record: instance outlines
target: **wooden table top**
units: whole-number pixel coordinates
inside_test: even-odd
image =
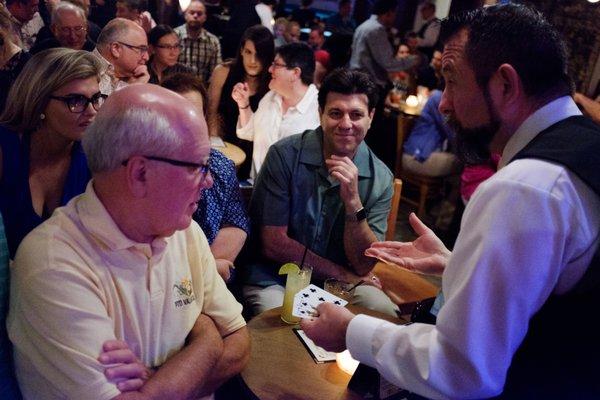
[[[405,309],[409,309],[417,302],[437,295],[439,288],[427,280],[422,275],[408,271],[395,265],[390,265],[379,261],[374,267],[373,272],[380,280],[383,286],[383,290],[392,300],[396,304],[400,306],[401,310]]]
[[[224,141],[225,147],[219,146],[214,146],[213,148],[219,151],[225,155],[225,156],[233,161],[236,167],[239,167],[243,163],[246,158],[245,152],[239,147],[231,143]]]
[[[340,370],[335,362],[331,362],[320,364],[315,363],[311,356],[292,329],[297,326],[285,324],[280,318],[280,307],[265,312],[253,318],[248,324],[251,340],[251,353],[249,362],[241,375],[248,388],[261,400],[277,399],[294,400],[306,399],[325,400],[337,399],[342,400],[362,399],[362,397],[347,388],[351,376]],[[403,323],[407,322],[364,308],[350,305],[347,307],[355,313],[363,313],[382,318],[395,323]]]

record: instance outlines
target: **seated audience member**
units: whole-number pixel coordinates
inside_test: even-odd
[[[147,83],[150,79],[146,64],[149,58],[149,49],[146,34],[139,25],[129,20],[121,18],[115,18],[104,27],[99,35],[97,45],[93,52],[101,61],[103,65],[100,83],[100,91],[107,96],[131,83]]]
[[[19,35],[20,42],[17,44],[22,48],[28,51],[34,44],[38,33],[44,25],[43,19],[38,11],[39,0],[6,0],[5,3],[6,8],[12,17],[13,27],[13,31]]]
[[[150,76],[149,83],[160,84],[168,75],[180,72],[187,73],[194,73],[193,69],[178,62],[178,58],[181,51],[181,46],[179,38],[172,27],[165,25],[157,25],[148,33],[148,40],[150,53],[150,57],[148,65],[148,71]]]
[[[417,61],[418,60],[414,67],[418,69],[426,66],[429,61],[429,57],[424,53],[421,50],[418,46],[418,35],[412,32],[409,32],[405,35],[404,42],[409,48],[410,54],[416,57]]]
[[[73,197],[83,192],[90,177],[80,142],[86,128],[94,119],[105,98],[100,93],[98,84],[101,64],[90,52],[58,48],[44,51],[35,55],[22,71],[10,91],[6,107],[0,118],[0,156],[2,163],[0,174],[0,210],[3,214],[11,259],[15,255],[18,245],[29,232],[49,217],[56,208],[65,204]]]
[[[315,11],[310,8],[314,0],[300,0],[300,6],[291,12],[290,20],[296,22],[303,28],[307,28],[311,26],[317,22]]]
[[[387,262],[422,271],[443,271],[444,305],[440,308],[435,325],[419,323],[404,326],[396,325],[329,304],[319,305],[317,318],[305,319],[300,324],[309,337],[327,350],[339,352],[347,347],[354,358],[378,370],[389,382],[426,398],[471,399],[489,398],[516,399],[596,399],[600,397],[597,369],[600,329],[594,320],[600,295],[597,273],[600,261],[600,171],[597,154],[600,150],[600,127],[581,114],[573,100],[565,41],[539,12],[520,4],[508,3],[455,14],[441,24],[444,44],[443,69],[447,84],[439,109],[455,123],[459,154],[472,163],[485,159],[495,152],[502,153],[498,172],[478,187],[465,210],[455,247],[450,253],[429,229],[415,226],[419,238],[410,243],[384,242],[371,246],[386,254]],[[557,316],[569,315],[569,323],[557,322]]]
[[[243,246],[249,231],[249,218],[240,191],[233,162],[216,149],[210,148],[209,169],[212,186],[203,190],[197,209],[192,218],[199,224],[207,238],[212,253],[215,259],[218,272],[227,283],[230,279],[232,269],[236,258]],[[198,112],[206,115],[206,91],[200,78],[190,74],[178,73],[168,77],[162,82],[162,86],[180,94],[194,104]]]
[[[177,94],[155,85],[140,85],[126,87],[109,98],[93,124],[87,129],[83,144],[93,177],[84,194],[77,197],[29,235],[24,241],[15,259],[7,327],[14,349],[16,375],[25,398],[119,399],[123,398],[196,399],[210,395],[225,381],[243,368],[249,356],[249,339],[240,307],[218,274],[204,234],[192,218],[202,190],[211,184],[208,165],[210,145],[205,121],[194,105]]]
[[[331,62],[331,56],[329,52],[325,50],[317,50],[314,52],[315,60],[314,85],[319,88],[324,78],[330,70]]]
[[[50,27],[53,37],[38,41],[31,49],[32,54],[51,48],[62,47],[70,48],[76,50],[94,51],[95,45],[87,36],[87,21],[84,10],[77,6],[66,1],[62,1],[54,7],[51,16],[51,23]]]
[[[19,390],[14,374],[14,370],[12,356],[12,347],[8,338],[6,327],[6,318],[8,310],[9,290],[9,255],[5,233],[1,213],[0,216],[0,393],[3,399],[10,400],[16,400],[21,398]]]
[[[326,30],[330,31],[334,34],[347,35],[351,36],[353,34],[356,27],[356,23],[352,16],[352,0],[340,0],[338,4],[338,13],[325,20],[325,26]]]
[[[247,82],[236,82],[232,92],[232,96],[238,107],[239,111],[236,133],[239,138],[254,141],[250,178],[254,179],[259,171],[270,146],[280,139],[310,129],[314,129],[319,126],[318,99],[318,91],[313,83],[315,62],[312,50],[305,43],[293,43],[277,49],[274,60],[269,68],[271,79],[269,83],[269,91],[261,100],[255,113],[250,109],[250,88]]]
[[[339,69],[332,72],[324,81],[318,96],[322,122],[319,128],[285,138],[271,146],[255,185],[250,208],[253,241],[252,250],[261,255],[248,265],[246,285],[243,289],[245,298],[254,314],[282,305],[285,283],[277,273],[280,264],[293,260],[301,261],[305,248],[309,248],[304,262],[313,268],[313,283],[331,277],[354,284],[362,280],[369,284],[356,287],[352,302],[393,315],[397,308],[379,287],[371,272],[375,262],[362,254],[372,243],[383,238],[387,227],[387,217],[393,192],[391,172],[372,152],[363,140],[370,126],[377,100],[377,89],[368,76],[361,72],[344,69]]]
[[[209,132],[211,136],[220,136],[225,140],[242,148],[247,155],[246,159],[239,169],[239,176],[247,177],[250,172],[253,142],[238,138],[236,134],[236,127],[239,114],[238,106],[231,95],[235,83],[242,82],[248,85],[250,110],[256,112],[259,102],[268,91],[270,78],[269,69],[274,57],[273,35],[264,27],[257,25],[247,29],[241,39],[237,55],[233,61],[226,62],[216,67],[210,80],[208,110],[208,118]]]
[[[300,36],[301,32],[299,23],[295,21],[288,21],[282,36],[277,37],[275,41],[275,47],[278,48],[284,45],[292,43],[296,43],[300,41]]]
[[[286,29],[287,25],[289,21],[285,18],[284,17],[280,17],[275,20],[273,28],[273,35],[276,42],[279,38],[283,38],[283,35]]]
[[[439,50],[434,50],[432,56],[431,60],[427,66],[419,68],[417,71],[417,85],[421,86],[425,86],[431,90],[438,90],[443,91],[445,84],[441,69],[442,65],[442,52]]]
[[[320,50],[324,48],[325,42],[326,41],[325,36],[325,31],[322,25],[317,24],[317,25],[312,26],[309,35],[308,39],[308,43],[314,51]]]
[[[580,93],[575,93],[574,100],[577,104],[583,108],[584,113],[597,123],[600,124],[600,96],[594,100]]]
[[[185,23],[175,29],[181,40],[183,52],[181,52],[179,61],[183,64],[194,69],[204,82],[208,82],[211,75],[215,67],[221,63],[221,49],[218,37],[204,28],[204,25],[207,19],[207,11],[203,2],[198,0],[191,0],[184,13]]]
[[[454,140],[454,133],[446,123],[443,116],[438,109],[442,96],[442,91],[433,91],[422,111],[404,145],[404,152],[402,156],[402,168],[409,172],[432,177],[443,177],[458,172],[460,168],[460,163],[456,155],[448,151],[448,144]]]
[[[147,10],[148,3],[147,0],[116,0],[116,18],[124,18],[137,23],[147,33],[157,25],[150,14]]]
[[[87,33],[88,37],[91,41],[95,43],[100,32],[101,28],[94,22],[89,19],[90,13],[91,3],[90,5],[90,0],[60,0],[65,1],[73,4],[83,9],[86,17],[87,25]]]
[[[4,108],[9,91],[13,83],[30,57],[29,53],[18,46],[19,39],[12,31],[11,17],[5,9],[0,6],[0,115]]]

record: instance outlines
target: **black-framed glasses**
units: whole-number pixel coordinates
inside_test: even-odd
[[[83,95],[79,94],[70,94],[66,96],[48,96],[52,99],[64,102],[72,113],[81,113],[91,104],[94,110],[98,111],[104,103],[107,97],[108,96],[97,91],[93,96],[89,98]]]
[[[158,44],[154,46],[161,49],[174,50],[181,50],[182,48],[182,46],[179,42],[178,44],[172,45],[164,45]]]
[[[145,45],[143,45],[137,46],[125,43],[120,41],[116,41],[116,43],[118,43],[131,49],[136,51],[141,55],[142,55],[149,52],[149,47]]]
[[[201,182],[207,178],[209,171],[209,164],[210,160],[203,164],[185,161],[168,158],[164,157],[154,156],[148,156],[144,155],[143,157],[147,159],[167,163],[175,166],[188,168],[191,173],[200,176]],[[122,165],[127,165],[129,159],[122,161]]]
[[[275,68],[286,68],[287,70],[288,66],[286,64],[275,62],[277,61],[273,61],[271,64],[272,67]]]

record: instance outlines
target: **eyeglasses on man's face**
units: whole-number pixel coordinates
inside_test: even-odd
[[[56,100],[61,101],[66,104],[70,112],[75,113],[81,113],[85,111],[89,104],[91,104],[95,111],[99,111],[99,110],[105,101],[108,96],[97,91],[92,97],[87,97],[83,95],[79,94],[70,94],[66,96],[50,96],[50,98]]]
[[[203,164],[184,161],[163,157],[155,156],[147,156],[145,155],[141,157],[151,160],[168,163],[175,166],[187,168],[190,173],[199,177],[201,182],[205,181],[208,175],[209,171],[209,161]],[[122,165],[127,165],[129,159],[122,161]]]
[[[125,43],[120,41],[116,41],[116,43],[118,43],[128,48],[137,52],[140,56],[144,54],[149,52],[149,47],[145,45],[143,45],[137,46]]]
[[[85,34],[87,30],[85,26],[76,26],[74,27],[62,27],[58,28],[59,32],[63,35],[68,35],[71,33],[75,33],[73,34],[78,35]]]

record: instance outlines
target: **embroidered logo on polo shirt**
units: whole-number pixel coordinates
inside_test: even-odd
[[[174,295],[175,299],[174,303],[175,307],[179,308],[192,303],[195,299],[195,296],[193,292],[192,283],[189,278],[185,278],[181,280],[180,284],[174,284]]]

